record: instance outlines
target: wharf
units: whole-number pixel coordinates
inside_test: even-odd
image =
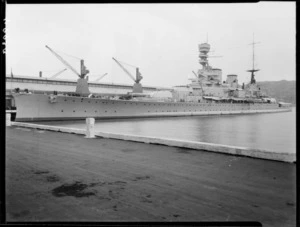
[[[103,138],[88,139],[81,135],[47,131],[14,126],[6,128],[6,219],[11,222],[36,221],[85,221],[89,222],[118,221],[254,221],[261,222],[263,226],[296,226],[296,164],[289,163],[180,148]]]

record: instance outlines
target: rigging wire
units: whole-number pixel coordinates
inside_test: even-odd
[[[82,59],[75,56],[65,53],[61,51],[55,50],[55,51],[63,54],[70,57],[74,58],[78,60],[80,60]]]
[[[249,44],[237,45],[239,46],[226,47],[228,48],[224,47],[222,49],[232,50],[230,49],[244,48],[248,48],[249,45],[253,45],[251,44],[247,43]]]
[[[137,66],[132,65],[122,61],[118,60],[119,62],[132,67],[137,68]]]

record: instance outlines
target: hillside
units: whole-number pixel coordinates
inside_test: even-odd
[[[280,81],[269,81],[257,82],[257,83],[261,88],[262,91],[266,92],[268,96],[276,98],[279,101],[287,102],[291,103],[296,104],[296,81],[292,81],[282,80]]]

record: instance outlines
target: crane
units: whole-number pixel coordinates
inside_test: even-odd
[[[99,81],[109,73],[106,73],[104,74],[97,79],[92,82],[98,82]]]
[[[84,60],[82,58],[80,61],[80,73],[79,73],[66,61],[59,55],[56,52],[46,45],[46,49],[47,47],[53,55],[54,54],[60,61],[77,75],[79,76],[79,79],[77,80],[76,93],[82,96],[86,96],[90,95],[90,93],[88,85],[88,76],[86,79],[85,77],[89,72],[89,70],[87,70],[84,64]]]
[[[134,82],[139,83],[142,79],[143,78],[140,73],[139,70],[138,66],[137,68],[136,66],[136,80],[134,77],[119,61],[114,58],[112,58],[123,70],[123,72],[124,70],[126,74],[132,78]]]
[[[65,65],[77,75],[81,78],[83,79],[89,72],[84,65],[84,60],[80,60],[81,66],[81,73],[79,73],[65,60],[53,50],[49,47],[46,44],[46,49],[47,47],[50,51],[52,53]]]
[[[133,87],[133,93],[142,93],[142,87],[140,83],[139,83],[142,79],[144,77],[142,77],[138,67],[136,67],[136,78],[134,78],[134,77],[120,62],[114,58],[112,58],[123,70],[129,77],[131,77],[135,83]]]
[[[55,78],[62,73],[67,70],[66,68],[62,70],[51,76],[49,79],[54,79]]]

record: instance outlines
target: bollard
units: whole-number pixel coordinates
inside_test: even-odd
[[[86,118],[86,134],[85,138],[95,138],[94,130],[94,126],[95,120],[94,118]]]
[[[11,126],[11,113],[6,113],[6,126]]]

